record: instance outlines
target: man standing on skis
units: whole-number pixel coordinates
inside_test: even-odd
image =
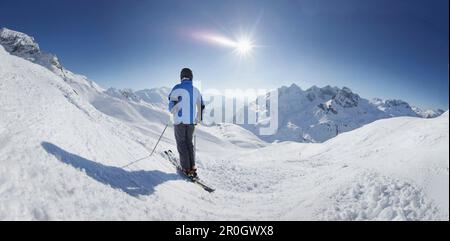
[[[179,153],[180,164],[185,174],[192,178],[197,177],[194,152],[193,137],[195,126],[198,123],[202,120],[202,112],[204,108],[202,97],[199,90],[193,86],[192,79],[193,81],[193,72],[188,68],[183,68],[180,74],[181,83],[174,86],[169,96],[169,111],[173,114],[174,126],[174,132],[177,145],[177,149]]]

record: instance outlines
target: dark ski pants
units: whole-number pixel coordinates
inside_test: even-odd
[[[195,165],[194,149],[193,140],[193,136],[195,125],[191,124],[177,124],[179,125],[174,125],[174,129],[175,137],[177,145],[177,149],[179,153],[181,167],[185,170],[191,170]]]

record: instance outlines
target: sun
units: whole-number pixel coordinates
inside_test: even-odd
[[[197,38],[201,39],[209,43],[218,45],[232,49],[232,53],[239,57],[240,59],[249,58],[253,58],[253,53],[255,48],[259,48],[261,45],[256,45],[252,38],[252,34],[242,34],[234,38],[230,38],[222,35],[210,33],[204,33],[197,36]]]
[[[250,51],[252,48],[251,42],[248,40],[242,40],[237,43],[237,47],[236,48],[238,52],[244,54]]]
[[[247,39],[242,39],[236,42],[235,50],[238,55],[242,56],[246,56],[250,54],[254,46],[253,45],[251,41]]]

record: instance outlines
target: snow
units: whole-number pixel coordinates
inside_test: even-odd
[[[416,106],[412,106],[412,109],[420,116],[424,118],[434,118],[439,116],[443,114],[445,111],[441,109],[431,109],[425,110]]]
[[[140,90],[135,92],[135,94],[141,98],[144,102],[151,104],[158,105],[163,108],[167,108],[168,104],[168,96],[171,90],[171,89],[166,87],[162,87],[160,88],[156,88]]]
[[[40,52],[39,45],[35,42],[33,38],[23,33],[22,33],[5,28],[1,28],[0,31],[0,42],[3,46],[7,46],[8,49],[9,47],[9,52],[33,54]]]
[[[0,28],[0,45],[4,46],[5,49],[12,54],[26,59],[33,62],[37,63],[53,71],[60,71],[61,66],[57,57],[51,54],[41,52],[39,45],[35,42],[34,38],[27,35],[23,33],[15,31],[5,28]]]
[[[154,109],[166,110],[168,107],[168,96],[171,90],[171,89],[164,87],[159,88],[145,89],[144,90],[134,91],[131,89],[122,89],[110,88],[103,92],[106,95],[120,99],[125,100],[133,104],[140,103],[145,105],[150,106]]]
[[[448,220],[449,160],[449,111],[436,118],[400,117],[380,120],[341,134],[323,143],[301,143],[295,142],[265,143],[249,131],[233,124],[225,124],[209,127],[198,125],[196,132],[199,175],[217,190],[211,194],[179,177],[172,166],[163,156],[162,151],[169,149],[176,150],[173,135],[173,128],[169,127],[154,155],[125,169],[120,167],[132,161],[148,156],[169,118],[169,113],[150,103],[114,97],[109,95],[100,87],[85,77],[64,70],[64,74],[20,56],[13,55],[0,44],[0,220]],[[325,96],[332,92],[333,88],[315,93]],[[291,128],[299,123],[291,122]]]
[[[280,143],[240,156],[238,160],[243,162],[251,158],[255,159],[251,165],[264,166],[273,180],[285,178],[284,184],[275,189],[288,190],[285,198],[292,201],[297,200],[298,206],[293,207],[288,217],[294,219],[310,219],[343,220],[448,220],[448,173],[449,159],[448,112],[435,119],[424,119],[408,117],[401,117],[377,121],[356,130],[343,134],[324,143],[318,144]],[[273,165],[282,171],[273,171]],[[298,193],[293,196],[291,192]]]
[[[241,126],[253,132],[260,138],[268,142],[281,141],[314,142],[323,142],[332,138],[341,133],[353,130],[371,122],[381,119],[403,116],[408,116],[430,118],[439,116],[443,112],[430,110],[424,111],[419,108],[410,106],[407,102],[400,100],[384,100],[377,98],[370,101],[361,97],[349,88],[345,87],[342,88],[327,86],[321,88],[316,86],[303,90],[298,86],[294,84],[288,87],[284,86],[278,89],[278,118],[279,126],[278,131],[275,135],[269,136],[259,135],[259,129],[253,125],[243,125]],[[255,104],[251,103],[247,108],[256,109]],[[264,126],[263,121],[260,121],[260,126]]]
[[[432,206],[431,202],[427,200],[423,193],[409,183],[391,179],[386,177],[381,177],[375,174],[369,174],[367,175],[361,175],[352,186],[339,192],[334,199],[332,207],[325,211],[323,218],[329,220],[424,220],[433,220],[434,216],[439,215],[438,209]]]

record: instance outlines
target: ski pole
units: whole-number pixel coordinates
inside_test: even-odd
[[[152,156],[158,145],[166,130],[169,124],[170,123],[167,123],[158,140],[150,155],[147,156],[134,161],[126,165],[121,167],[121,168],[125,168],[144,159],[149,157]]]

